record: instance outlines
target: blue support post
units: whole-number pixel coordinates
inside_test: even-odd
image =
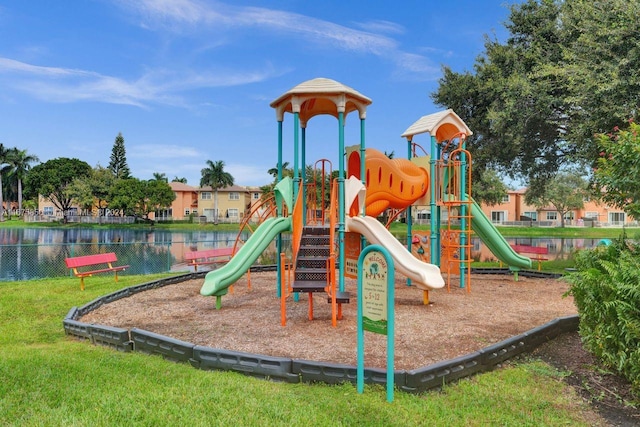
[[[280,286],[282,274],[282,266],[280,254],[282,251],[282,236],[280,232],[276,240],[277,260],[276,292],[278,298],[281,298],[281,286]],[[277,176],[277,182],[281,181],[283,176],[282,165],[282,159],[283,155],[282,151],[283,139],[283,121],[279,120],[278,123],[278,153]],[[282,201],[276,201],[277,205],[277,215],[282,216]]]
[[[307,224],[306,219],[307,221],[307,193],[306,184],[307,180],[306,173],[306,127],[302,127],[302,136],[301,155],[302,159],[301,162],[302,166],[301,171],[302,182],[303,212],[303,224]]]
[[[430,255],[431,263],[440,267],[440,257],[438,256],[440,244],[439,239],[439,216],[437,211],[436,198],[438,189],[436,189],[436,184],[437,169],[436,162],[439,157],[437,151],[437,142],[435,136],[431,134],[430,154],[431,152],[430,167],[431,180],[430,191]]]
[[[299,175],[299,113],[295,112],[294,115],[294,172],[293,181],[294,185],[293,192],[293,204],[295,204],[297,200],[300,180]]]
[[[407,250],[412,254],[412,206],[409,206],[406,211],[407,239]],[[408,147],[408,158],[410,161],[413,156],[412,149],[412,139],[407,139]],[[407,286],[411,286],[411,279],[407,277]]]
[[[345,186],[344,178],[345,168],[344,126],[344,112],[338,112],[339,140],[339,149],[338,162],[339,166],[338,187],[339,210],[338,227],[339,259],[339,290],[344,293],[345,287],[345,280],[344,276],[345,266]]]
[[[465,246],[467,241],[466,231],[467,223],[466,214],[467,216],[467,204],[465,203],[467,199],[466,194],[466,153],[461,150],[460,167],[460,197],[461,201],[460,208],[461,223],[460,244],[460,251],[459,260],[461,261],[460,270],[460,288],[465,288],[466,263],[462,262],[466,259],[466,250]]]

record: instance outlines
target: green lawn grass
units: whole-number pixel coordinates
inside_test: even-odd
[[[117,285],[111,276],[90,277],[84,292],[80,291],[77,278],[0,283],[0,425],[33,426],[63,425],[84,426],[142,425],[155,426],[193,425],[344,426],[350,425],[395,426],[432,425],[436,426],[527,425],[534,426],[589,425],[583,401],[558,379],[562,375],[540,361],[522,362],[448,386],[442,391],[415,395],[396,391],[394,403],[386,403],[386,390],[379,386],[366,386],[364,394],[358,394],[354,385],[284,384],[251,378],[237,373],[200,371],[187,365],[168,362],[159,357],[133,353],[122,353],[64,336],[62,321],[69,309],[120,288],[152,280],[161,276],[121,276]]]

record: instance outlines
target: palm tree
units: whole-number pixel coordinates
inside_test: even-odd
[[[0,144],[0,221],[4,221],[4,205],[3,194],[4,192],[2,184],[2,172],[8,169],[7,161],[8,162],[10,157],[11,149],[5,148],[1,142]]]
[[[39,161],[37,156],[28,154],[26,150],[20,150],[15,148],[10,151],[7,161],[11,168],[11,173],[17,179],[18,199],[18,212],[22,213],[22,182],[28,171],[31,167],[31,163]]]
[[[211,186],[214,192],[214,224],[218,225],[218,189],[234,185],[234,179],[232,175],[224,170],[224,161],[218,161],[214,162],[210,160],[206,161],[207,166],[201,170],[201,174],[200,187]]]
[[[282,164],[282,175],[283,177],[288,176],[293,176],[293,170],[288,168],[289,162],[285,162],[283,163]],[[278,169],[277,164],[275,168],[270,168],[267,172],[274,177],[276,181],[278,177]]]
[[[156,181],[160,181],[168,183],[168,178],[165,173],[154,172],[153,174],[153,178],[152,180]]]

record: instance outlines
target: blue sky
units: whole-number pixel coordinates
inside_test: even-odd
[[[156,172],[187,178],[189,184],[197,186],[206,160],[222,160],[239,185],[264,185],[272,179],[265,171],[277,164],[277,124],[270,102],[298,84],[317,77],[331,78],[355,89],[374,101],[367,111],[366,146],[404,155],[407,144],[399,135],[419,117],[443,109],[433,105],[429,96],[436,88],[443,63],[459,72],[472,69],[475,58],[483,52],[484,34],[505,38],[504,24],[508,16],[508,3],[502,0],[398,1],[313,1],[291,0],[217,2],[212,0],[31,0],[0,2],[0,144],[23,149],[45,161],[57,157],[76,157],[92,165],[107,166],[115,138],[120,131],[124,136],[128,163],[134,177],[149,179]],[[307,164],[327,157],[337,170],[337,121],[327,116],[311,119],[307,131]],[[284,160],[293,164],[293,120],[289,114],[284,122]],[[346,117],[346,145],[359,144],[359,126],[356,114]]]

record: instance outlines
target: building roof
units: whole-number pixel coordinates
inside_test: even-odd
[[[246,187],[237,185],[233,185],[218,189],[218,192],[244,192],[251,191]],[[195,190],[197,191],[214,191],[212,187],[210,186],[203,186],[205,187],[200,187]]]
[[[192,192],[197,192],[199,188],[191,186],[181,182],[170,182],[169,185],[173,191]]]

